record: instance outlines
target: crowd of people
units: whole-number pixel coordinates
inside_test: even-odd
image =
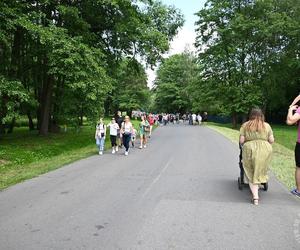
[[[207,119],[207,115],[206,111],[203,115],[204,116],[204,120],[200,114],[196,115],[197,114],[169,114],[165,113],[159,114],[147,114],[142,112],[138,113],[136,112],[132,114],[132,117],[137,120],[140,120],[138,127],[136,128],[132,123],[129,116],[123,117],[119,110],[115,117],[113,117],[109,123],[105,125],[103,118],[100,118],[97,124],[96,129],[95,136],[96,144],[99,150],[99,155],[103,155],[105,144],[105,140],[108,128],[112,150],[112,155],[119,151],[124,145],[126,157],[129,153],[130,146],[134,148],[136,144],[135,143],[138,138],[140,139],[140,144],[139,148],[142,149],[146,148],[148,140],[152,136],[153,125],[164,126],[171,124],[185,123],[186,122],[192,125],[201,124],[202,121]]]
[[[124,147],[125,150],[124,155],[128,157],[130,147],[135,148],[135,143],[139,135],[140,140],[140,144],[139,148],[142,149],[147,147],[147,143],[152,134],[153,125],[155,124],[156,120],[155,116],[151,114],[147,115],[143,113],[140,117],[140,122],[137,129],[135,128],[131,121],[129,116],[125,115],[124,119],[120,111],[115,115],[108,124],[105,124],[103,118],[100,119],[96,127],[95,138],[97,146],[99,150],[99,155],[103,155],[105,144],[105,140],[107,132],[107,129],[109,129],[110,140],[112,149],[112,155],[119,151],[120,148]]]

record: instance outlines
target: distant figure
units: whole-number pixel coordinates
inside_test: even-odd
[[[164,126],[166,126],[168,122],[168,116],[169,115],[165,114],[163,116],[163,122]]]
[[[96,143],[99,149],[99,155],[102,155],[104,150],[105,141],[106,131],[106,126],[103,122],[103,120],[101,117],[96,127],[95,137]]]
[[[131,138],[131,142],[133,149],[135,147],[135,143],[137,134],[137,130],[133,127],[133,132]]]
[[[120,133],[120,130],[122,126],[123,120],[124,122],[121,111],[118,111],[116,117],[115,115],[115,119],[120,129],[118,130],[117,137],[117,141],[116,152],[118,152],[118,148],[121,147],[122,147],[122,133]]]
[[[121,126],[121,132],[123,140],[123,142],[125,149],[125,156],[128,156],[129,152],[129,145],[131,140],[131,136],[133,133],[133,126],[131,122],[130,123],[130,118],[129,116],[125,116],[125,119]]]
[[[158,121],[161,126],[163,122],[163,116],[164,115],[160,114],[158,116]]]
[[[201,125],[202,121],[202,118],[200,114],[198,114],[197,117],[198,124]]]
[[[189,125],[193,125],[193,118],[191,114],[188,115]]]
[[[118,132],[120,129],[119,125],[116,123],[115,118],[112,118],[111,122],[106,126],[109,127],[110,131],[110,138],[112,149],[112,154],[115,154],[116,153],[117,143],[117,138]]]
[[[154,118],[152,114],[150,113],[148,117],[148,122],[150,126],[149,137],[150,138],[152,134],[152,131],[154,123]]]
[[[297,142],[295,148],[295,157],[296,167],[295,174],[296,188],[295,188],[290,192],[293,194],[300,197],[300,107],[297,105],[296,105],[300,100],[300,94],[299,96],[295,98],[295,99],[289,108],[287,118],[287,124],[289,125],[293,125],[298,123],[298,137]]]
[[[196,121],[197,117],[195,113],[193,113],[192,116],[192,124],[195,125],[196,123]]]
[[[145,116],[142,116],[141,119],[141,121],[139,125],[140,131],[139,129],[140,139],[140,149],[148,147],[146,146],[147,142],[147,134],[150,130],[150,125],[148,121]]]
[[[243,145],[242,153],[243,165],[246,177],[249,181],[249,185],[253,196],[252,201],[254,205],[258,205],[259,201],[259,196],[258,192],[260,183],[268,183],[268,170],[271,162],[272,152],[272,148],[271,144],[274,143],[274,139],[273,132],[270,125],[264,121],[264,115],[260,109],[252,109],[249,117],[249,121],[243,124],[240,130],[240,144]]]
[[[206,112],[204,112],[202,117],[202,121],[205,122],[209,121],[208,120],[208,113]]]

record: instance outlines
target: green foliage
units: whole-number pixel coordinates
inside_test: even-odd
[[[16,81],[11,81],[0,75],[0,114],[1,112],[0,119],[0,124],[3,124],[7,122],[12,120],[14,117],[18,117],[20,108],[22,104],[28,103],[30,99],[29,94],[21,83],[22,82]]]
[[[194,79],[196,73],[197,67],[195,59],[191,53],[185,52],[185,53],[172,56],[169,58],[164,60],[160,66],[157,72],[157,78],[155,84],[155,103],[154,110],[165,112],[172,112],[174,113],[179,112],[183,113],[189,110],[191,105],[190,100],[188,93],[188,88],[191,83]]]
[[[225,0],[219,1],[211,0],[206,2],[206,7],[197,13],[199,19],[197,23],[197,44],[199,55],[199,61],[202,70],[198,81],[192,88],[197,94],[207,101],[206,105],[216,110],[220,107],[223,113],[234,115],[239,114],[245,114],[252,106],[260,106],[268,111],[283,109],[296,94],[299,90],[300,69],[298,60],[300,39],[298,29],[300,22],[299,16],[300,10],[300,2],[271,0],[261,1],[251,1],[245,0],[233,1]]]
[[[116,79],[118,82],[117,87],[114,89],[112,98],[114,107],[119,107],[120,110],[127,111],[128,114],[130,114],[132,110],[143,110],[147,109],[148,104],[150,95],[149,90],[147,86],[147,76],[145,70],[142,65],[135,60],[127,58],[123,60],[120,64],[120,66],[116,72]]]
[[[161,60],[162,56],[169,48],[169,42],[176,34],[178,29],[183,23],[182,15],[176,9],[164,5],[159,1],[102,0],[48,1],[31,1],[2,0],[0,4],[0,71],[1,79],[3,83],[1,97],[7,95],[1,103],[1,123],[0,132],[3,132],[3,127],[9,125],[13,127],[17,114],[27,115],[31,124],[33,119],[37,118],[37,124],[40,134],[45,135],[51,130],[55,131],[59,130],[59,125],[69,123],[80,125],[86,116],[91,122],[96,119],[106,111],[113,111],[121,108],[129,110],[139,108],[146,108],[149,97],[149,91],[146,85],[146,78],[144,66],[136,62],[138,58],[152,67]],[[134,68],[128,65],[127,61],[132,61],[138,66]],[[106,105],[112,97],[117,98],[112,104]],[[14,92],[4,92],[4,88]],[[23,99],[27,93],[27,100]]]

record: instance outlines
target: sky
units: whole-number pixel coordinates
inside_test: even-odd
[[[168,56],[180,53],[184,51],[186,47],[190,48],[192,51],[194,48],[194,44],[196,36],[194,23],[197,21],[197,17],[194,14],[204,7],[206,0],[162,0],[163,3],[167,5],[172,5],[181,10],[184,16],[185,22],[184,26],[181,29],[178,34],[171,43],[170,50]],[[148,78],[148,87],[152,87],[156,76],[155,72],[149,69],[147,70]]]

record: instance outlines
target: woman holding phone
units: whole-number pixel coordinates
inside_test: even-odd
[[[291,191],[291,193],[299,197],[300,197],[300,121],[300,108],[297,104],[300,100],[300,95],[298,95],[290,106],[288,111],[287,120],[287,124],[289,125],[293,125],[298,123],[298,136],[295,148],[295,161],[296,165],[295,176],[296,187]]]

